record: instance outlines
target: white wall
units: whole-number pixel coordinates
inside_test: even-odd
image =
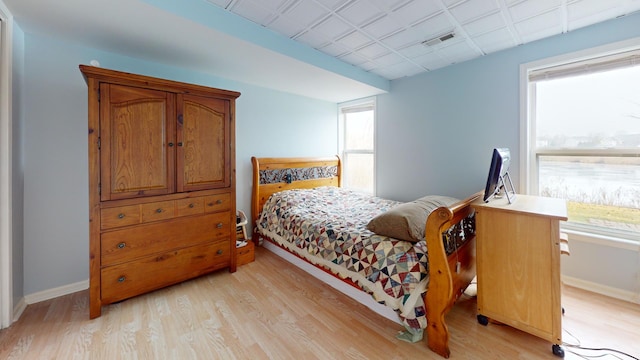
[[[377,140],[377,191],[380,196],[402,200],[411,200],[427,194],[438,194],[465,197],[484,188],[493,147],[510,147],[512,156],[511,174],[517,187],[519,176],[520,97],[519,66],[523,63],[633,38],[640,37],[640,13],[639,13],[536,42],[414,77],[393,81],[391,93],[378,97]],[[571,257],[563,257],[563,274],[584,285],[600,288],[604,292],[616,292],[632,298],[639,294],[639,265],[638,247],[612,247],[572,237],[571,242]]]
[[[88,173],[87,140],[87,88],[77,65],[87,64],[93,59],[99,60],[102,67],[233,90],[243,93],[237,101],[237,186],[238,208],[249,212],[251,180],[250,156],[303,156],[336,154],[336,103],[320,101],[196,73],[98,50],[79,46],[59,40],[26,34],[25,38],[24,97],[24,234],[24,292],[26,296],[88,280]]]

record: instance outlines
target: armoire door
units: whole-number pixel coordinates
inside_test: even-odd
[[[177,130],[177,147],[176,151],[177,161],[177,192],[229,187],[231,183],[231,161],[230,102],[226,100],[205,97],[188,94],[177,94],[177,111],[178,115]]]
[[[104,83],[100,85],[100,119],[101,197],[102,201],[175,193],[175,94],[166,92]]]

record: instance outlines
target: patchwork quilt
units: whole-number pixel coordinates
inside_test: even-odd
[[[426,241],[414,243],[381,236],[366,229],[367,223],[375,216],[402,203],[396,201],[384,199],[337,187],[320,187],[315,189],[301,189],[282,191],[271,196],[265,204],[256,225],[259,233],[314,264],[321,266],[344,279],[349,279],[371,294],[375,300],[396,310],[407,329],[426,329],[426,313],[422,295],[428,286],[428,266]],[[454,248],[464,241],[464,236],[454,236]],[[462,229],[451,229],[450,233],[463,233]],[[449,238],[444,234],[445,241]]]

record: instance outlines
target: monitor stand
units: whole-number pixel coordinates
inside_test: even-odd
[[[515,198],[515,194],[516,195],[514,186],[511,179],[509,172],[507,171],[504,175],[499,177],[498,189],[503,188],[509,204],[512,204],[512,198],[516,199]],[[507,181],[511,189],[510,192],[507,186]],[[512,196],[510,198],[509,194],[511,192]]]

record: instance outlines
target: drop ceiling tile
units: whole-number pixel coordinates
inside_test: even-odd
[[[413,1],[411,0],[369,0],[369,2],[375,5],[380,9],[384,11],[392,11],[407,3]]]
[[[411,29],[418,32],[422,38],[421,42],[422,41],[441,36],[442,35],[453,30],[456,26],[450,22],[448,17],[444,14],[439,14],[415,25]]]
[[[290,0],[238,0],[237,3],[246,3],[244,2],[251,4],[248,6],[253,6],[257,4],[259,4],[264,7],[272,11],[276,12],[286,6],[289,1],[290,3]]]
[[[300,41],[314,48],[318,49],[322,47],[327,45],[330,41],[329,39],[318,32],[306,31],[295,38],[295,40]]]
[[[348,22],[356,26],[360,26],[369,22],[376,18],[380,17],[384,14],[378,8],[365,1],[359,0],[361,1],[355,1],[347,6],[344,7],[338,11],[338,14],[344,18]]]
[[[299,1],[293,5],[288,8],[284,13],[290,21],[296,22],[306,28],[310,27],[329,14],[330,13],[317,3],[305,1]]]
[[[393,79],[397,79],[403,77],[409,77],[417,75],[421,73],[425,72],[425,69],[422,67],[408,63],[404,63],[406,64],[398,64],[397,66],[399,70],[403,73],[403,76],[399,76]],[[395,67],[391,69],[395,69]]]
[[[357,66],[366,62],[370,60],[363,56],[362,56],[355,52],[352,52],[339,57],[340,61],[341,60],[351,64]]]
[[[335,57],[338,57],[347,53],[351,51],[349,49],[343,45],[335,43],[331,43],[319,49],[322,52]]]
[[[367,33],[378,39],[399,31],[403,28],[396,20],[389,16],[384,16],[378,19],[364,27],[363,30]]]
[[[375,63],[371,61],[368,61],[364,63],[359,65],[359,67],[366,71],[369,71],[378,67],[379,66]]]
[[[389,80],[393,80],[399,78],[404,76],[402,74],[397,72],[390,68],[382,67],[380,68],[376,68],[370,71],[371,72]]]
[[[542,14],[514,24],[515,27],[522,40],[526,43],[546,37],[562,33],[562,18],[560,10],[555,10]]]
[[[357,52],[362,55],[370,59],[373,59],[383,55],[389,52],[389,50],[385,47],[377,43],[373,43],[371,44],[358,50]]]
[[[399,55],[395,53],[389,53],[373,60],[377,63],[384,67],[387,66],[394,65],[402,62],[406,60],[405,59]]]
[[[436,52],[432,52],[413,59],[414,62],[430,70],[434,70],[448,65],[450,64],[447,60],[438,55]]]
[[[420,73],[425,71],[424,67],[408,62],[404,62],[386,67],[383,67],[378,70],[383,76],[389,79],[395,79],[412,76]]]
[[[457,5],[467,0],[443,0],[443,3],[449,8]]]
[[[272,10],[265,6],[260,3],[255,3],[249,0],[244,0],[246,1],[239,2],[233,5],[231,10],[238,15],[246,18],[256,23],[261,25],[265,25],[272,21],[275,17],[275,11]]]
[[[381,42],[392,49],[396,49],[401,48],[414,43],[418,43],[423,40],[420,33],[412,30],[403,30],[388,37],[381,40]]]
[[[509,8],[509,12],[511,16],[513,22],[518,22],[551,10],[556,9],[560,7],[562,3],[560,0],[537,0],[535,1],[525,1],[515,4]]]
[[[343,6],[351,0],[313,0],[322,5],[332,10],[335,10]],[[304,1],[309,1],[307,0],[301,0]]]
[[[294,21],[284,16],[280,16],[273,21],[267,26],[271,29],[281,34],[291,38],[303,31],[305,28],[305,26],[301,25],[296,21]]]
[[[433,1],[423,1],[415,0],[397,9],[391,13],[391,16],[399,20],[400,23],[408,25],[413,24],[420,20],[427,18],[443,10]]]
[[[357,49],[366,45],[372,42],[372,40],[370,37],[359,31],[353,31],[353,32],[335,41],[345,46],[350,49]]]
[[[459,22],[463,23],[478,18],[483,15],[493,12],[499,9],[499,8],[495,0],[468,0],[468,1],[461,3],[457,6],[451,7],[449,9],[451,13]]]
[[[607,0],[607,2],[590,0],[582,0],[567,5],[567,17],[570,31],[572,30],[617,17],[625,14],[627,10],[627,1],[621,0]]]
[[[399,49],[398,52],[404,56],[405,56],[410,59],[430,53],[434,50],[433,49],[420,43],[416,44],[415,44]]]
[[[457,43],[438,49],[439,54],[447,59],[452,63],[458,63],[477,57],[481,55],[474,49],[465,41],[461,41]]]
[[[312,31],[319,31],[327,37],[333,40],[343,36],[354,29],[349,25],[335,16],[330,16],[319,24],[314,27]]]
[[[487,15],[469,23],[463,25],[464,30],[471,36],[473,36],[489,32],[503,27],[506,25],[503,17],[500,11],[495,13]]]
[[[505,28],[500,29],[487,33],[471,38],[479,48],[486,54],[495,52],[511,47],[516,46],[517,44],[509,30],[505,26]]]

